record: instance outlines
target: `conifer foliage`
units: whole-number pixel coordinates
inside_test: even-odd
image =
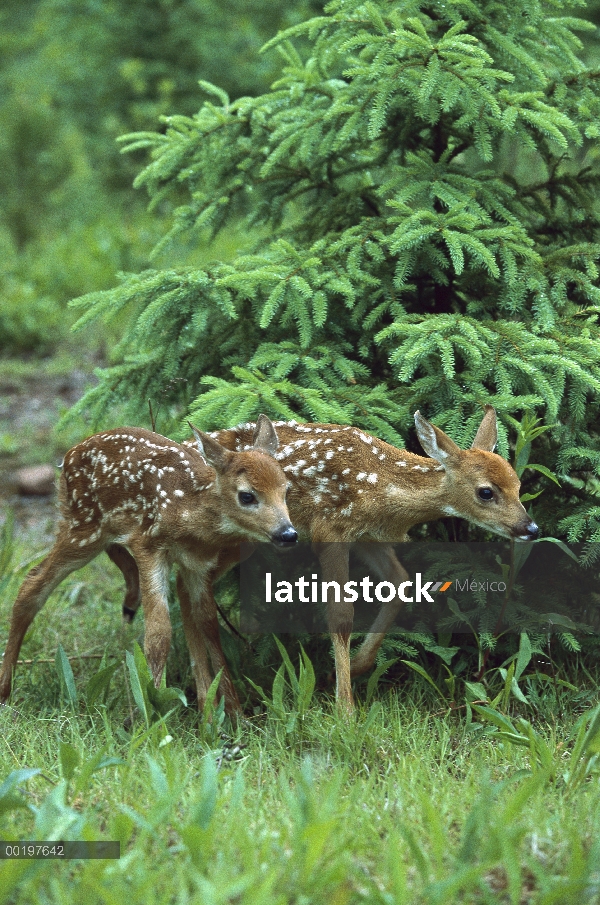
[[[281,77],[267,94],[231,101],[220,88],[201,82],[209,98],[194,117],[169,116],[164,131],[126,136],[125,149],[148,148],[151,160],[137,179],[156,203],[168,196],[179,203],[163,248],[182,232],[201,241],[240,221],[256,240],[254,252],[198,270],[148,271],[124,278],[119,288],[83,298],[83,322],[129,309],[130,316],[114,361],[82,403],[99,424],[115,401],[128,401],[131,417],[143,418],[148,397],[180,405],[204,428],[226,427],[265,412],[274,417],[354,423],[398,445],[409,441],[413,414],[418,407],[462,444],[470,444],[485,401],[497,407],[501,422],[500,452],[508,456],[513,422],[535,414],[551,427],[536,439],[534,460],[559,473],[560,488],[538,471],[524,472],[525,490],[545,490],[535,510],[545,532],[600,540],[599,339],[597,144],[600,133],[600,75],[582,63],[577,32],[593,26],[561,13],[562,1],[514,0],[509,4],[488,0],[334,0],[321,15],[272,39],[284,60]],[[293,43],[300,36],[310,51],[301,58]]]

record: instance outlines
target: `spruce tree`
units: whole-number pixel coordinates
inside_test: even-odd
[[[564,0],[477,0],[333,0],[321,16],[279,34],[268,44],[283,56],[282,75],[267,94],[231,100],[222,89],[202,82],[208,98],[195,116],[169,115],[162,131],[127,136],[125,150],[147,149],[151,159],[137,179],[158,206],[163,198],[177,199],[178,208],[161,244],[163,254],[180,235],[199,244],[240,222],[255,245],[249,253],[199,269],[152,270],[125,276],[117,289],[84,297],[81,322],[129,313],[114,360],[79,406],[97,425],[111,423],[116,403],[126,407],[128,419],[147,422],[147,398],[162,401],[206,428],[226,427],[264,412],[276,418],[354,423],[393,443],[419,449],[411,433],[414,410],[419,409],[464,446],[471,442],[485,402],[495,405],[500,419],[500,452],[509,458],[517,427],[538,418],[549,430],[521,434],[521,439],[535,436],[533,457],[542,470],[524,470],[524,489],[533,495],[544,489],[534,512],[545,533],[600,541],[600,453],[598,411],[600,369],[598,261],[597,144],[600,128],[600,74],[582,63],[578,32],[594,26],[562,13]],[[300,37],[309,50],[301,56],[293,43]],[[548,471],[557,472],[560,487],[549,480]]]

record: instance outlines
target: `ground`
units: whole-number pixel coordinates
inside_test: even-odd
[[[29,361],[0,359],[0,521],[4,521],[8,508],[14,512],[16,537],[26,541],[33,547],[41,549],[51,541],[56,510],[56,496],[23,496],[17,492],[14,477],[16,471],[23,466],[49,464],[58,466],[65,451],[71,444],[66,435],[54,438],[54,428],[61,414],[78,400],[93,380],[92,372],[97,363],[92,360],[79,362],[75,367],[67,360]]]

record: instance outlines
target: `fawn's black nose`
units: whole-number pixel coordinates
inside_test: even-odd
[[[284,546],[295,544],[298,539],[298,534],[291,524],[273,535],[273,541],[279,545]]]
[[[532,541],[539,537],[539,528],[535,522],[532,522],[527,526],[526,533]]]

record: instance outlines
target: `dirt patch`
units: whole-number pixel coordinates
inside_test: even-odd
[[[50,374],[33,364],[29,366],[16,362],[12,374],[10,362],[2,361],[0,371],[0,523],[4,521],[8,509],[14,511],[16,535],[40,548],[50,543],[56,518],[56,491],[47,496],[25,496],[19,493],[15,473],[24,466],[53,465],[58,478],[58,467],[66,450],[53,437],[54,428],[62,413],[76,402],[93,382],[92,373],[77,367],[67,373]]]

